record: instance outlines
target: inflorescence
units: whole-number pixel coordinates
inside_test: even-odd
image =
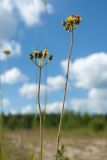
[[[31,52],[29,55],[29,59],[33,61],[33,62],[37,67],[41,67],[42,68],[47,65],[51,60],[52,62],[53,56],[51,55],[49,55],[49,53],[47,49],[45,49],[39,52],[38,50],[34,50],[32,54]]]
[[[68,16],[66,19],[66,21],[64,21],[63,20],[62,25],[66,31],[71,32],[72,32],[72,30],[76,28],[80,23],[82,19],[79,15],[70,15],[72,16]]]
[[[4,50],[3,53],[8,56],[9,55],[11,54],[11,51],[9,50]]]

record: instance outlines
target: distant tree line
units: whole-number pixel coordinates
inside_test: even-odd
[[[90,115],[86,113],[82,114],[71,112],[66,112],[64,116],[63,123],[63,129],[70,129],[68,130],[77,129],[91,129],[95,131],[102,131],[107,130],[107,115]],[[14,129],[23,128],[30,129],[39,127],[39,117],[40,116],[31,114],[23,115],[14,115],[8,114],[10,115],[3,115],[3,118],[4,128],[10,129]],[[56,128],[58,127],[59,119],[59,114],[48,114],[43,116],[43,121],[46,128]]]

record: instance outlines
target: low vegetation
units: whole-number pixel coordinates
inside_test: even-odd
[[[98,133],[99,132],[103,132],[107,130],[107,115],[90,115],[86,113],[82,115],[78,113],[70,112],[66,112],[63,119],[63,129],[66,130],[85,130],[86,130],[88,133],[90,129],[91,130]],[[4,128],[7,129],[19,129],[23,128],[28,129],[38,128],[39,126],[39,115],[34,116],[33,114],[23,115],[12,115],[10,114],[6,116],[4,114],[3,116]],[[47,114],[45,118],[45,124],[44,124],[46,128],[51,128],[49,129],[55,128],[57,129],[59,122],[59,114]]]

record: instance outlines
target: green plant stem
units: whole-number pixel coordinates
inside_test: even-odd
[[[1,76],[0,78],[0,109],[1,107],[0,113],[1,111],[0,116],[0,158],[2,158],[2,146],[3,132],[3,100],[2,93],[2,89]]]
[[[43,134],[42,121],[42,113],[40,103],[40,92],[41,78],[41,72],[42,68],[40,66],[39,69],[39,75],[38,88],[38,105],[39,109],[40,123],[40,155],[39,159],[42,160],[43,160]]]
[[[64,94],[63,98],[62,109],[60,119],[58,132],[57,137],[57,149],[56,154],[57,152],[56,156],[56,160],[58,160],[58,154],[60,142],[61,132],[62,126],[62,122],[64,113],[65,105],[66,95],[68,82],[69,76],[70,62],[71,57],[72,53],[73,43],[74,38],[73,37],[73,31],[72,29],[71,36],[71,40],[70,53],[69,54],[67,66],[66,79],[64,90]]]

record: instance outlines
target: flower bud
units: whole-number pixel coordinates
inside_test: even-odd
[[[53,58],[53,57],[51,54],[48,58],[50,62]]]
[[[38,56],[40,60],[43,56],[42,52],[43,51],[39,52]]]
[[[31,54],[29,54],[29,59],[33,60],[34,58],[35,57]]]

